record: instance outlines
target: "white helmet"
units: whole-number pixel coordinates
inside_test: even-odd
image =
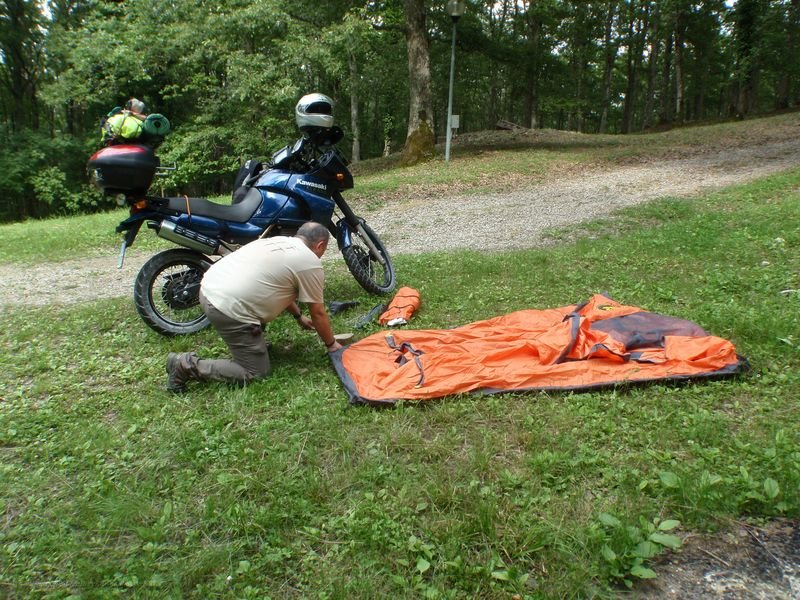
[[[125,108],[130,111],[141,114],[147,114],[148,111],[145,103],[137,98],[130,98],[126,103]]]
[[[296,122],[299,129],[304,130],[311,128],[322,128],[327,129],[332,127],[334,123],[333,110],[333,101],[326,95],[319,93],[312,93],[304,96],[299,100],[295,108],[296,118]]]

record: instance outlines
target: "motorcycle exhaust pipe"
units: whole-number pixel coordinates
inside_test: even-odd
[[[162,238],[177,244],[203,253],[212,255],[216,253],[219,247],[219,242],[215,239],[206,236],[199,233],[176,224],[170,221],[164,220],[157,227],[156,232],[158,236]]]

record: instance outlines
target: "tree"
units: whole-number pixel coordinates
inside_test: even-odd
[[[787,109],[797,104],[800,100],[800,0],[785,0],[771,3],[767,16],[764,45],[766,67],[770,68],[770,86],[774,88],[774,105],[777,110]]]
[[[602,93],[600,111],[599,133],[606,133],[608,129],[608,119],[612,90],[612,80],[614,65],[616,61],[619,45],[616,41],[614,34],[619,12],[619,0],[606,0],[603,25],[603,68]]]
[[[645,44],[645,38],[650,16],[651,0],[630,0],[627,7],[625,36],[626,46],[626,87],[621,129],[621,133],[629,133],[633,131],[638,89],[640,80],[641,66]]]
[[[403,152],[402,164],[411,165],[434,156],[435,140],[431,86],[430,53],[426,23],[425,0],[404,0],[405,18],[405,35],[407,46],[409,87],[408,131]]]
[[[738,0],[735,9],[735,23],[734,40],[736,56],[735,75],[735,116],[742,117],[754,111],[757,104],[757,90],[761,69],[759,51],[759,36],[762,20],[764,16],[767,0]]]
[[[42,75],[43,57],[41,18],[36,2],[28,0],[1,0],[0,5],[0,84],[3,94],[3,113],[11,130],[17,132],[26,128],[39,129],[39,110],[37,94]]]
[[[336,100],[336,120],[348,136],[353,160],[374,157],[401,145],[406,164],[434,156],[435,124],[445,122],[452,22],[443,9],[446,0],[215,0],[127,0],[123,3],[65,0],[0,0],[0,131],[5,143],[0,175],[0,218],[18,218],[94,207],[96,199],[86,189],[85,158],[98,145],[97,122],[112,107],[135,95],[172,120],[173,132],[159,150],[163,163],[180,165],[166,181],[174,192],[202,195],[228,192],[236,168],[248,157],[265,158],[296,135],[292,110],[299,96],[314,90],[326,93]],[[467,13],[459,23],[456,93],[463,131],[489,128],[504,120],[523,125],[616,133],[680,122],[794,107],[800,99],[800,0],[544,0],[469,0]]]

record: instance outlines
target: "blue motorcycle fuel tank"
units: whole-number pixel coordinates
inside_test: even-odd
[[[324,180],[309,174],[301,174],[275,169],[269,169],[256,181],[255,186],[262,194],[262,204],[250,222],[263,228],[273,223],[296,227],[309,220],[325,224],[330,223],[335,204],[328,186]]]

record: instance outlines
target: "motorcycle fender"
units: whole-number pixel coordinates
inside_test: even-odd
[[[143,223],[148,220],[148,216],[137,214],[130,217],[121,222],[116,228],[116,233],[125,233],[124,238],[126,246],[131,247]]]
[[[336,223],[337,233],[337,241],[340,251],[352,245],[352,231],[350,226],[343,218]]]
[[[127,224],[124,229],[125,233],[123,240],[120,247],[118,259],[118,268],[121,269],[124,263],[125,254],[128,247],[132,246],[135,239],[141,227],[143,220],[139,219]],[[124,222],[118,226],[117,231],[119,232]]]
[[[115,230],[118,233],[127,232],[133,230],[137,233],[143,222],[156,218],[156,212],[148,210],[145,211],[141,211],[131,215],[118,224]]]

